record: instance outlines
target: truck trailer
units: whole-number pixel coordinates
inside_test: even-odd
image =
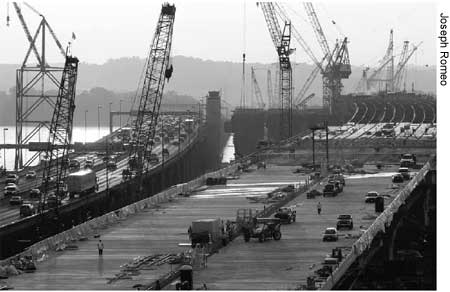
[[[97,179],[95,171],[88,169],[84,169],[79,171],[69,174],[66,179],[67,188],[70,198],[73,198],[77,194],[81,196],[94,192],[97,188]]]

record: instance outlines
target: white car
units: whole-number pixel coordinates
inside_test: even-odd
[[[9,185],[4,188],[4,194],[5,196],[9,195],[13,195],[13,196],[17,194],[18,192],[19,191],[17,186],[15,185]]]
[[[326,228],[323,234],[323,241],[337,241],[338,239],[338,234],[337,229],[333,227],[328,227],[330,228]]]
[[[29,179],[35,179],[36,177],[36,172],[34,171],[30,171],[26,174],[26,178]]]

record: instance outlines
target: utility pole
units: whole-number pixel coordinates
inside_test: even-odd
[[[178,146],[178,151],[180,154],[181,146],[181,140],[180,136],[181,132],[181,117],[179,117],[178,120],[178,143],[179,141]]]

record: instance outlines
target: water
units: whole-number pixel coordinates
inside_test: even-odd
[[[72,138],[73,142],[93,142],[108,134],[109,134],[109,127],[100,127],[100,132],[97,127],[87,127],[85,131],[84,126],[78,126],[73,128],[73,136]],[[0,126],[0,144],[3,144],[3,142],[14,144],[15,142],[15,127],[8,127]],[[4,152],[6,159],[6,165],[7,169],[14,169],[15,149],[0,149],[0,165],[4,166]],[[48,129],[41,129],[40,135],[35,135],[31,141],[36,142],[45,142],[48,138]],[[30,157],[35,153],[27,150],[23,150],[24,162]],[[23,138],[34,128],[32,127],[24,127],[23,132]],[[3,131],[6,127],[9,130]],[[4,140],[3,133],[5,133],[5,138]],[[37,160],[34,164],[38,163]],[[115,130],[116,128],[112,129]]]
[[[230,163],[230,161],[235,159],[235,150],[233,140],[233,134],[231,134],[223,150],[222,161],[222,163]]]

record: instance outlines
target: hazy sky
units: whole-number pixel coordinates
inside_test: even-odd
[[[73,52],[82,62],[103,63],[111,58],[136,56],[145,57],[154,32],[161,5],[161,1],[113,0],[28,0],[27,2],[43,13],[63,44],[67,44],[73,31],[77,38],[73,47]],[[434,64],[436,56],[436,32],[438,11],[435,4],[428,2],[321,1],[313,3],[330,44],[343,33],[350,39],[349,47],[351,63],[355,65],[373,65],[385,54],[390,28],[394,28],[394,39],[395,53],[399,54],[404,40],[409,40],[413,43],[424,42],[410,62],[413,64]],[[193,1],[181,0],[175,2],[177,8],[174,33],[172,54],[198,57],[204,59],[240,62],[244,48],[244,30],[246,36],[245,48],[248,62],[276,62],[276,54],[267,29],[262,12],[253,1],[234,0],[212,1]],[[0,0],[0,63],[21,63],[28,48],[26,38],[11,2],[9,9],[11,20],[10,26],[6,27],[7,0]],[[319,58],[322,55],[306,16],[301,1],[290,1],[285,5],[292,16],[292,21]],[[33,34],[40,19],[36,14],[19,2],[24,16]],[[294,47],[298,48],[292,59],[298,62],[311,62],[295,42]],[[49,59],[62,61],[52,45],[49,49]],[[337,23],[338,28],[332,24],[332,19]],[[246,16],[244,29],[244,10]]]

